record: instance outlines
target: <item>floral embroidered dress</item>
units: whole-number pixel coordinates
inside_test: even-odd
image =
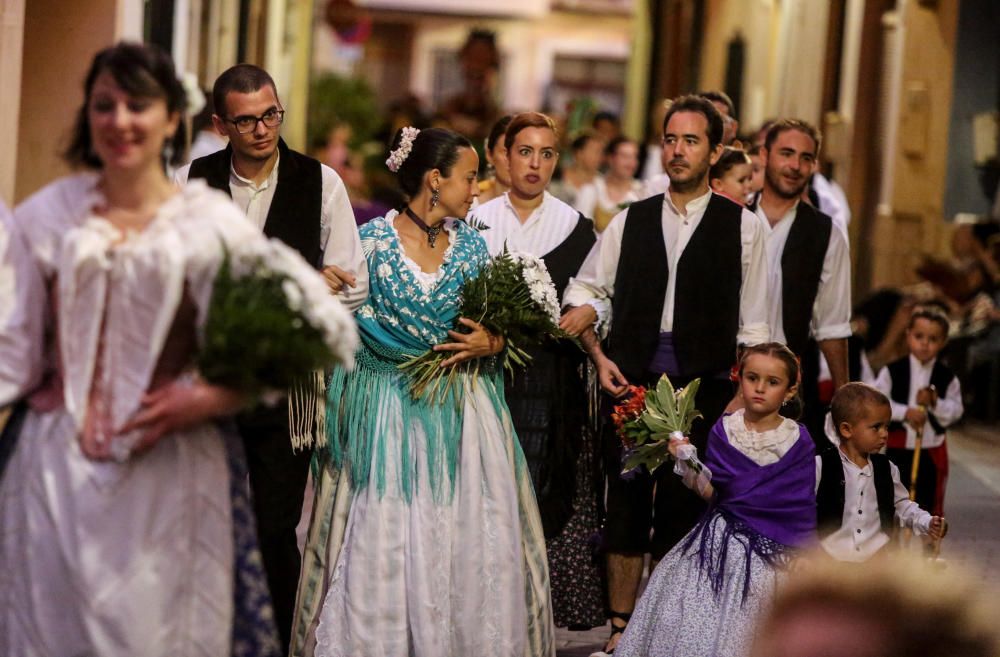
[[[461,221],[448,222],[450,245],[440,270],[426,274],[404,254],[390,213],[360,228],[371,277],[370,297],[356,313],[362,341],[353,373],[335,372],[328,388],[328,445],[320,453],[315,502],[300,587],[292,654],[381,657],[413,655],[535,657],[555,654],[543,534],[529,476],[504,400],[501,373],[488,367],[474,380],[464,373],[443,405],[413,400],[398,364],[445,340],[457,316],[464,280],[476,275],[488,256],[482,238]]]
[[[163,203],[149,225],[140,232],[123,233],[94,211],[103,204],[95,174],[80,174],[50,184],[18,207],[11,227],[18,244],[0,248],[3,286],[19,292],[3,297],[14,302],[0,314],[0,407],[16,404],[15,419],[4,429],[0,475],[0,654],[21,657],[83,655],[118,656],[281,655],[248,500],[241,442],[223,424],[207,423],[165,437],[145,453],[100,462],[84,456],[83,445],[129,439],[115,432],[140,409],[144,393],[189,376],[225,242],[230,249],[265,240],[226,198],[201,184],[189,186]]]

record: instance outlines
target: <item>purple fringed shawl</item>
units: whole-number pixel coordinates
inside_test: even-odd
[[[729,443],[721,417],[713,427],[708,437],[705,464],[712,472],[712,484],[717,494],[697,527],[689,535],[684,545],[685,550],[699,540],[700,566],[711,580],[716,593],[721,590],[724,579],[727,553],[734,540],[746,551],[746,568],[744,584],[744,597],[749,590],[751,551],[773,565],[788,548],[804,545],[816,534],[815,455],[814,444],[806,429],[800,425],[800,438],[776,463],[760,466]],[[717,526],[725,532],[717,551],[715,533]],[[717,515],[724,516],[725,523],[715,522]]]

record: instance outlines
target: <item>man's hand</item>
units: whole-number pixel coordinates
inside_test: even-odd
[[[597,318],[597,312],[589,303],[571,308],[562,314],[558,327],[573,337],[578,337],[582,332],[593,325]]]
[[[606,357],[603,356],[595,362],[598,372],[599,381],[603,389],[616,398],[622,397],[628,390],[629,383],[615,363]]]
[[[342,292],[345,286],[352,288],[356,286],[356,276],[334,265],[328,265],[322,269],[322,273],[330,290],[335,294]]]

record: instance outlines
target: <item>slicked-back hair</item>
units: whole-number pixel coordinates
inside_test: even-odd
[[[863,417],[869,407],[888,407],[890,402],[884,394],[872,386],[859,382],[850,382],[841,387],[834,395],[831,404],[831,418],[839,437],[841,423],[853,424]]]
[[[548,116],[539,112],[523,112],[515,115],[506,129],[505,138],[505,146],[508,150],[511,150],[517,135],[521,131],[528,128],[539,128],[548,129],[552,131],[558,142],[558,132],[554,121]]]
[[[88,113],[88,108],[94,83],[102,73],[108,73],[122,90],[133,97],[164,99],[168,113],[180,113],[182,118],[170,143],[173,153],[170,163],[176,166],[184,161],[187,141],[185,122],[182,117],[186,107],[186,94],[176,74],[174,65],[169,55],[158,46],[135,43],[121,42],[96,53],[84,82],[84,101],[79,110],[70,143],[63,155],[65,161],[72,166],[81,166],[98,170],[104,165],[93,151]]]
[[[710,148],[713,149],[722,143],[724,131],[724,122],[721,114],[711,101],[701,96],[695,95],[685,95],[672,100],[664,118],[662,130],[664,136],[668,125],[673,115],[680,112],[701,113],[706,119],[708,124],[707,132]]]
[[[814,126],[808,122],[800,119],[788,118],[778,120],[771,125],[766,134],[764,145],[769,152],[772,145],[779,135],[784,132],[792,130],[796,130],[801,132],[811,138],[814,142],[816,151],[815,156],[819,154],[822,139],[820,131]]]
[[[212,92],[212,98],[216,113],[220,116],[225,117],[229,111],[226,102],[226,97],[230,92],[234,92],[247,94],[255,92],[269,85],[274,91],[276,99],[278,95],[276,86],[271,76],[263,69],[257,66],[243,63],[233,66],[223,72],[215,81]]]
[[[439,170],[444,177],[449,177],[453,168],[459,157],[459,149],[464,148],[472,149],[472,143],[464,136],[444,128],[428,128],[420,131],[413,141],[410,153],[403,162],[396,173],[399,186],[410,200],[418,195],[426,173],[435,169]],[[392,142],[392,151],[398,150],[402,137],[402,128],[396,134]]]

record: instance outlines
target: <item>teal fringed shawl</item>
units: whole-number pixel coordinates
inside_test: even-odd
[[[433,405],[411,398],[408,379],[396,366],[447,339],[447,331],[453,327],[461,303],[460,292],[466,280],[477,275],[489,257],[484,242],[477,232],[457,220],[450,232],[452,242],[435,285],[430,290],[422,287],[404,262],[402,248],[392,222],[395,212],[364,225],[360,231],[370,276],[369,299],[355,312],[362,340],[353,372],[335,369],[327,389],[327,449],[334,468],[348,467],[353,488],[362,490],[374,480],[379,495],[386,493],[389,475],[387,464],[393,461],[398,490],[409,502],[417,483],[419,469],[418,454],[425,453],[432,492],[438,501],[450,498],[456,478],[463,420],[464,388],[456,385],[445,402]],[[495,368],[485,367],[472,385],[483,386],[495,405],[503,405],[503,375]],[[421,426],[425,445],[413,445],[414,426]],[[386,418],[392,427],[400,416],[403,429],[401,435],[387,429]]]

